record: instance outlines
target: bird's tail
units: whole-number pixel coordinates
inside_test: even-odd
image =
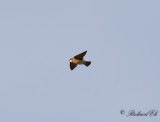
[[[91,63],[91,61],[85,61],[84,65],[87,66],[89,66]]]

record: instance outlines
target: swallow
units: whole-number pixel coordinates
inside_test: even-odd
[[[80,64],[84,64],[85,66],[89,66],[91,63],[91,61],[87,61],[83,60],[83,57],[86,55],[87,51],[85,51],[75,56],[69,60],[70,62],[70,69],[73,70],[76,66]]]

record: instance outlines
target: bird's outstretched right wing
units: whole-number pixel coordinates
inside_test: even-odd
[[[86,55],[87,51],[85,51],[73,57],[80,60],[83,60],[83,57]]]

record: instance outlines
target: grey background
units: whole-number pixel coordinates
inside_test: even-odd
[[[112,122],[158,122],[160,118],[159,112],[156,117],[127,117],[119,113],[122,108],[127,112],[131,110],[146,112],[153,109],[160,111],[160,82],[160,59],[159,55],[160,49],[160,1],[158,0],[92,0],[40,0],[8,0],[4,1],[0,1],[0,122]],[[87,69],[85,66],[78,66],[73,72],[69,68],[69,59],[73,56],[88,49],[85,59],[93,62]]]

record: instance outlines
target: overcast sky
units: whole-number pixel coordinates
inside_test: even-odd
[[[160,0],[22,0],[1,0],[0,3],[0,122],[136,122],[158,122],[160,118],[159,112],[157,116],[152,117],[148,116],[142,117],[138,116],[126,117],[130,110],[141,111],[145,113],[151,110],[155,110],[160,112],[160,25]],[[84,59],[91,61],[93,62],[89,67],[81,66],[77,66],[72,72],[69,67],[69,58],[86,50],[88,51]],[[120,114],[121,109],[125,111],[124,115]]]

